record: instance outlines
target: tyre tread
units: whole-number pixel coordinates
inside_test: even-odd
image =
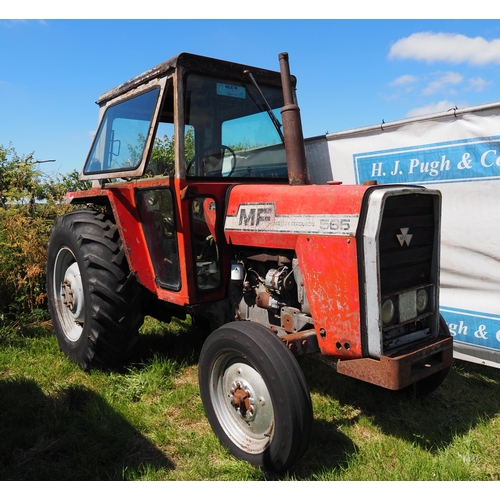
[[[199,381],[202,398],[209,421],[222,443],[227,446],[237,458],[241,458],[263,468],[277,472],[289,469],[304,455],[309,441],[313,418],[311,401],[305,377],[296,359],[277,336],[262,325],[251,322],[233,322],[222,326],[209,336],[202,349],[199,367]],[[273,402],[275,409],[275,418],[284,418],[283,422],[275,422],[281,428],[276,433],[274,439],[265,452],[259,455],[252,455],[241,449],[226,436],[211,406],[210,391],[207,385],[210,378],[209,374],[213,356],[225,349],[235,349],[236,353],[240,348],[251,358],[251,362],[265,371],[270,378],[267,384],[271,391],[275,390]]]
[[[90,313],[85,321],[82,341],[86,347],[72,345],[64,339],[64,334],[58,331],[57,318],[53,319],[55,331],[62,349],[68,356],[76,361],[84,368],[96,362],[104,366],[113,366],[123,362],[130,357],[138,338],[138,330],[142,324],[141,299],[138,286],[134,276],[130,273],[117,226],[109,216],[93,210],[76,210],[57,219],[52,229],[48,247],[47,282],[48,290],[51,286],[49,278],[50,265],[49,260],[54,258],[58,248],[53,248],[52,240],[65,241],[68,246],[76,246],[72,249],[81,256],[81,266],[85,271]],[[57,316],[55,308],[51,308],[51,316]]]

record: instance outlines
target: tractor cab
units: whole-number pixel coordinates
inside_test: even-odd
[[[251,178],[287,179],[287,166],[280,117],[283,100],[280,74],[274,72],[188,54],[182,54],[102,95],[98,101],[101,108],[99,128],[81,175],[82,180],[106,181],[110,179],[171,176],[187,180],[206,178],[240,182]]]
[[[244,183],[288,184],[288,174],[281,115],[285,99],[282,88],[281,73],[183,53],[101,95],[97,102],[100,107],[98,130],[79,179],[93,181],[93,189],[68,194],[70,201],[108,206],[119,228],[130,267],[140,284],[162,302],[195,308],[225,298],[231,267],[220,263],[232,261],[223,233],[224,210],[227,192],[232,185]],[[288,72],[287,81],[294,87],[295,79]]]

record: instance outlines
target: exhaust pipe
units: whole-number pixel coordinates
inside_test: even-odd
[[[303,185],[308,183],[307,166],[304,141],[299,107],[294,103],[289,64],[288,57],[288,53],[279,53],[280,69],[284,100],[284,105],[281,111],[283,127],[285,149],[288,168],[289,185]]]

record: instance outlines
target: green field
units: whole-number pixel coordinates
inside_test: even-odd
[[[424,400],[414,399],[411,394],[390,392],[340,375],[315,355],[300,360],[310,388],[314,412],[312,438],[306,455],[292,470],[282,475],[269,474],[233,458],[219,443],[206,420],[197,385],[197,360],[205,334],[191,328],[189,321],[167,325],[148,319],[142,329],[140,347],[131,363],[119,370],[83,372],[61,354],[49,323],[17,330],[9,329],[0,330],[0,480],[61,480],[140,480],[239,481],[243,480],[406,481],[495,481],[500,479],[500,370],[456,361],[449,376],[438,390]]]

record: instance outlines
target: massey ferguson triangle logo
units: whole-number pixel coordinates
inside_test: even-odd
[[[400,228],[400,230],[402,234],[398,234],[396,235],[401,246],[402,248],[406,242],[407,247],[408,246],[410,245],[411,240],[413,236],[412,234],[408,234],[409,230],[409,228]]]

